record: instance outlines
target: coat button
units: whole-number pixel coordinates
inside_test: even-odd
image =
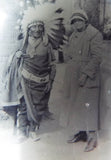
[[[90,106],[90,104],[89,103],[85,103],[86,108],[88,109]]]
[[[80,56],[82,52],[80,51],[82,50],[79,50],[79,54]]]

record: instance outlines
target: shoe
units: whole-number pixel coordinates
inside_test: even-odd
[[[25,142],[27,140],[27,136],[20,134],[22,135],[18,135],[16,141],[15,139],[15,143],[19,143],[17,144]]]
[[[39,141],[40,139],[40,137],[38,137],[37,133],[32,131],[29,132],[29,137],[33,139],[35,141]]]
[[[48,111],[47,111],[44,113],[48,116],[52,116],[54,114],[52,112]]]
[[[92,138],[90,139],[89,139],[86,146],[84,150],[84,152],[89,152],[93,150],[97,147],[97,140],[95,140]]]
[[[87,152],[94,150],[97,146],[97,137],[96,132],[92,132],[94,133],[89,133],[89,135],[86,147],[85,147],[84,151]]]
[[[67,141],[67,143],[75,143],[81,141],[86,142],[87,140],[87,135],[85,131],[81,131],[75,135],[74,136],[72,139]]]

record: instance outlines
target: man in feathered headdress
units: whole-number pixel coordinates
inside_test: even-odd
[[[52,118],[51,115],[52,115],[49,111],[48,104],[50,93],[56,72],[56,67],[54,63],[53,62],[55,59],[51,43],[50,44],[49,38],[55,39],[54,38],[54,31],[59,29],[58,25],[59,21],[59,14],[55,14],[55,17],[53,17],[55,9],[53,5],[47,6],[49,5],[38,5],[37,7],[33,8],[29,8],[24,14],[24,15],[21,26],[23,33],[24,36],[22,49],[18,51],[12,56],[10,70],[10,75],[14,78],[16,83],[14,83],[16,87],[18,93],[17,95],[19,102],[20,100],[19,115],[19,125],[20,135],[22,135],[20,138],[21,141],[23,137],[27,135],[27,127],[29,127],[29,130],[31,134],[35,133],[35,130],[38,125],[39,128],[40,123],[43,119],[47,119]]]
[[[21,98],[21,102],[22,106],[20,108],[20,114],[19,118],[20,130],[23,132],[21,133],[26,135],[27,127],[27,125],[29,125],[29,129],[32,134],[35,130],[36,126],[39,126],[42,119],[46,119],[50,117],[51,113],[49,112],[48,103],[50,95],[50,93],[54,79],[56,71],[54,63],[51,63],[55,60],[53,51],[51,45],[48,41],[48,35],[50,27],[51,26],[46,26],[49,24],[46,24],[48,20],[43,14],[43,11],[41,7],[40,9],[41,13],[37,11],[39,11],[39,6],[37,9],[35,8],[30,9],[25,13],[22,25],[24,33],[24,42],[22,50],[22,72],[21,70],[22,81],[21,86],[22,84],[23,97]],[[25,110],[26,114],[24,116],[24,112]],[[45,14],[47,15],[47,13],[44,13]],[[45,11],[48,12],[48,10]]]

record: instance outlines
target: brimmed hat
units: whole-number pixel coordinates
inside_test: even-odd
[[[70,19],[71,24],[75,19],[79,19],[87,22],[88,21],[88,17],[84,10],[78,10],[74,11]]]

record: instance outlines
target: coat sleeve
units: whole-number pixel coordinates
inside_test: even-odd
[[[90,59],[87,65],[82,69],[82,73],[86,74],[87,75],[92,79],[95,78],[97,71],[98,73],[99,66],[101,62],[102,48],[102,44],[103,40],[102,36],[100,32],[97,32],[95,36],[90,40],[89,51]]]

